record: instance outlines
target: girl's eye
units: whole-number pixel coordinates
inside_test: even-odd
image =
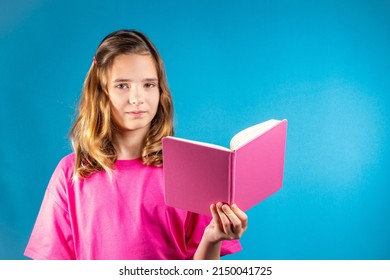
[[[155,88],[156,87],[156,83],[146,83],[144,86],[144,87],[149,88]]]
[[[129,87],[127,84],[123,83],[121,84],[119,84],[115,86],[116,88],[121,89],[128,89]]]

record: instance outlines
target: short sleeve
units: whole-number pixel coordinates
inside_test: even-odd
[[[209,217],[190,212],[188,213],[185,225],[186,227],[186,233],[187,255],[188,259],[192,259],[195,253],[202,238],[205,229],[211,221],[211,217]],[[242,250],[241,244],[240,244],[239,240],[226,240],[222,242],[221,251],[221,256],[236,253]]]
[[[33,259],[75,259],[72,233],[69,216],[67,209],[66,196],[64,192],[66,183],[64,174],[59,164],[53,174],[46,191],[31,235],[24,254]]]

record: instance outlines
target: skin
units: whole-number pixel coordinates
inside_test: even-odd
[[[128,54],[123,54],[115,57],[110,74],[109,87],[109,93],[113,118],[121,129],[115,136],[114,146],[118,153],[118,159],[135,159],[141,156],[142,143],[150,127],[151,122],[157,111],[159,100],[158,78],[156,68],[153,59],[150,55]],[[237,205],[228,205],[220,202],[209,207],[212,215],[212,220],[205,230],[202,239],[194,256],[194,259],[220,259],[221,241],[226,240],[239,239],[243,235],[247,228],[248,218],[246,214],[239,209]]]
[[[142,143],[150,127],[151,122],[156,114],[159,102],[159,97],[158,78],[156,68],[153,59],[150,55],[127,54],[117,56],[114,60],[110,73],[109,88],[109,95],[113,117],[120,128],[119,132],[115,134],[114,146],[118,153],[118,159],[132,159],[139,158],[141,154]]]
[[[212,220],[205,230],[202,239],[194,256],[194,259],[205,260],[216,260],[220,259],[221,242],[224,240],[228,240],[239,239],[243,235],[247,228],[248,222],[248,216],[234,204],[230,206],[219,202],[217,204],[213,204],[209,207],[212,214]]]

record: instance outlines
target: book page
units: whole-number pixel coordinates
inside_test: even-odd
[[[176,137],[170,136],[165,137],[168,138],[173,138],[179,141],[190,143],[194,144],[195,145],[203,146],[220,150],[229,151],[231,151],[228,148],[215,144],[198,141],[185,139],[183,138]]]
[[[233,137],[230,142],[230,149],[232,150],[236,150],[257,137],[267,131],[281,121],[272,119],[267,121],[266,121],[256,125],[254,125],[243,130],[239,132],[234,136]]]

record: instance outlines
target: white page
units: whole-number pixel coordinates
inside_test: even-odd
[[[272,119],[267,121],[266,121],[256,125],[254,125],[243,130],[239,132],[234,136],[232,138],[230,142],[230,146],[231,150],[236,150],[249,142],[270,129],[270,128],[274,126],[281,121],[273,119]]]

